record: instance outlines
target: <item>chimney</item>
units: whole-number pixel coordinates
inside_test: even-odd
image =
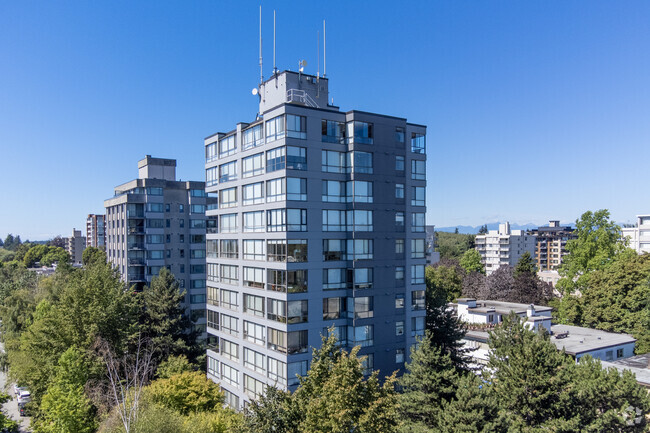
[[[534,304],[530,304],[527,309],[527,317],[531,317],[535,316],[535,311]]]

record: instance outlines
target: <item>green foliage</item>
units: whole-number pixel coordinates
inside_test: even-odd
[[[488,229],[487,224],[483,224],[485,225],[481,226],[478,232],[478,234],[488,234],[489,230]]]
[[[527,251],[523,254],[522,254],[515,267],[514,272],[514,276],[517,277],[523,274],[535,274],[536,270],[536,266],[530,253]]]
[[[201,372],[184,372],[165,379],[159,379],[151,383],[146,389],[147,396],[154,402],[174,410],[184,415],[194,412],[214,411],[223,404],[224,398],[218,386],[210,380]]]
[[[458,262],[450,260],[442,260],[432,266],[425,267],[425,277],[427,289],[431,297],[438,299],[442,302],[444,301],[451,302],[458,298],[462,292],[462,280],[465,272]]]
[[[281,390],[270,386],[265,389],[265,393],[257,399],[253,401],[245,410],[245,415],[244,419],[246,431],[252,433],[298,433],[298,429],[303,416],[298,407],[295,403],[290,392]]]
[[[24,255],[22,259],[23,262],[26,267],[33,267],[38,262],[43,266],[50,266],[54,263],[69,263],[69,255],[63,248],[44,245],[33,245]]]
[[[508,430],[497,423],[498,407],[498,402],[482,378],[474,374],[468,374],[460,377],[454,398],[441,409],[436,432],[445,433],[489,433]]]
[[[102,250],[98,248],[94,247],[87,247],[82,254],[82,261],[83,265],[87,266],[93,264],[106,264],[106,253]]]
[[[36,418],[34,424],[34,432],[39,433],[93,433],[97,427],[94,408],[84,392],[84,386],[88,378],[88,367],[81,352],[75,348],[70,348],[61,355],[54,380],[48,387],[40,406],[40,417]]]
[[[15,252],[2,248],[0,248],[0,263],[5,263],[14,260],[15,256]]]
[[[242,416],[228,409],[223,409],[216,412],[199,412],[193,413],[184,418],[183,425],[183,433],[224,433],[241,432],[244,428]]]
[[[475,249],[468,249],[462,256],[459,263],[460,265],[467,273],[474,272],[485,274],[484,266],[481,262],[481,257],[479,252]]]
[[[452,259],[459,260],[466,251],[474,248],[475,235],[443,232],[436,232],[437,242],[437,249],[440,253],[441,259]]]
[[[169,378],[175,375],[180,374],[186,372],[191,372],[196,370],[195,366],[189,362],[186,356],[182,355],[176,356],[170,356],[159,365],[157,369],[156,374],[158,378],[163,379]]]
[[[3,245],[4,249],[11,251],[15,251],[21,244],[22,242],[19,235],[18,235],[14,237],[13,234],[8,234],[4,241]]]

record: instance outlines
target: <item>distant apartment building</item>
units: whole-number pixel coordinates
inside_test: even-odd
[[[305,375],[309,366],[312,347],[320,347],[321,337],[331,325],[344,348],[361,347],[366,373],[379,368],[383,374],[402,369],[417,336],[425,332],[425,193],[426,183],[425,126],[408,123],[406,119],[358,111],[342,112],[328,100],[328,79],[286,71],[274,75],[259,86],[259,114],[251,123],[239,123],[231,132],[214,134],[205,138],[207,192],[219,197],[219,208],[207,211],[208,219],[214,219],[207,233],[208,337],[208,377],[222,386],[228,405],[237,408],[264,392],[267,385],[294,390],[298,383],[297,375]]]
[[[498,230],[490,230],[487,234],[477,235],[475,239],[475,246],[481,256],[482,262],[485,266],[486,274],[489,275],[503,265],[514,267],[520,258],[525,252],[529,252],[534,259],[535,255],[535,236],[526,233],[522,230],[511,230],[509,222],[499,224]]]
[[[560,226],[559,221],[553,220],[549,222],[549,226],[539,227],[529,232],[536,237],[535,258],[536,264],[538,271],[552,271],[558,269],[562,261],[562,257],[567,253],[565,248],[567,241],[576,238],[573,227],[567,226]]]
[[[65,238],[65,248],[70,256],[70,262],[77,265],[82,263],[82,255],[85,248],[86,238],[82,236],[81,230],[73,229],[72,236]]]
[[[106,244],[107,260],[118,270],[125,281],[140,290],[151,282],[152,277],[157,276],[162,267],[166,267],[175,275],[182,290],[186,290],[185,307],[190,310],[198,329],[205,331],[205,289],[206,249],[205,244],[206,222],[205,214],[207,201],[204,181],[176,181],[176,160],[157,158],[148,155],[138,162],[139,178],[115,187],[115,197],[105,200],[107,240]]]
[[[106,245],[105,238],[106,229],[105,224],[105,215],[89,214],[86,221],[86,247],[92,247],[104,249]]]
[[[440,261],[440,253],[434,250],[437,248],[437,238],[435,230],[435,225],[425,225],[426,245],[426,264],[427,266],[435,264]]]
[[[650,253],[650,215],[637,215],[637,222],[635,227],[625,227],[621,229],[623,239],[627,238],[629,243],[628,246],[633,249],[639,254]]]

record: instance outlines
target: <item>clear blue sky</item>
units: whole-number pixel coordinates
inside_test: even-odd
[[[317,32],[327,19],[327,69],[333,101],[343,110],[358,109],[403,117],[428,126],[428,223],[439,226],[476,225],[501,219],[519,223],[545,223],[549,218],[571,222],[587,209],[609,208],[616,222],[632,221],[636,214],[649,212],[650,110],[650,2],[644,1],[478,1],[262,2],[265,76],[272,70],[272,15],[277,10],[277,67],[296,69],[299,58],[308,60],[307,73],[317,72]],[[251,1],[0,1],[0,237],[10,232],[32,239],[46,239],[84,226],[85,214],[103,212],[103,200],[111,196],[114,186],[137,177],[137,161],[146,154],[178,159],[177,175],[183,179],[203,180],[203,138],[254,117],[258,101],[249,93],[258,82],[258,4]]]

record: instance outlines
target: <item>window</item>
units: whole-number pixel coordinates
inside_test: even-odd
[[[412,239],[411,242],[411,258],[425,258],[425,239]]]
[[[404,335],[404,321],[402,320],[400,320],[395,322],[395,334],[396,336],[400,336]]]
[[[246,392],[254,398],[261,396],[264,392],[266,386],[263,382],[259,381],[248,375],[244,373],[244,391]]]
[[[400,287],[404,286],[405,274],[405,270],[404,266],[396,266],[395,269],[395,273],[396,287]]]
[[[424,206],[425,204],[425,187],[421,187],[413,186],[412,189],[411,205],[414,206]]]
[[[265,356],[260,353],[245,347],[243,349],[244,366],[252,370],[256,371],[260,373],[265,373]]]
[[[424,134],[416,133],[412,133],[411,140],[411,151],[414,153],[420,154],[424,154],[425,152],[425,138]]]
[[[363,173],[372,174],[373,170],[372,153],[356,151],[352,152],[352,160],[353,164],[352,171],[355,173]]]
[[[264,268],[256,268],[243,266],[243,284],[245,287],[249,287],[261,289],[264,289]]]
[[[296,240],[292,239],[287,241],[287,262],[307,262],[307,240]]]
[[[286,169],[286,151],[285,147],[279,147],[266,152],[266,161],[267,159],[266,168],[266,173],[280,170]]]
[[[620,358],[622,358],[624,355],[624,351],[621,347],[621,349],[617,349],[617,353],[616,355],[617,359]]]
[[[613,350],[609,350],[605,352],[605,360],[608,361],[612,361],[613,359]]]
[[[244,294],[244,313],[246,313],[261,317],[264,317],[264,297],[247,294]]]
[[[290,324],[303,323],[308,321],[308,300],[293,300],[287,302],[287,322]]]
[[[340,268],[331,268],[329,269],[323,269],[323,290],[342,289],[347,288],[346,269]]]
[[[163,219],[146,219],[146,224],[148,228],[163,228],[164,224]],[[169,219],[166,220],[169,221]]]
[[[286,209],[287,221],[287,231],[307,231],[307,213],[306,209]]]
[[[238,377],[239,372],[235,369],[224,363],[221,363],[221,379],[227,383],[232,385],[237,386],[239,382]]]
[[[415,180],[426,180],[426,172],[425,161],[421,160],[412,160],[411,165],[411,178]]]
[[[323,242],[323,261],[336,261],[345,259],[346,244],[346,240],[330,239],[324,239]]]
[[[346,228],[350,231],[373,231],[373,211],[367,210],[347,210],[347,221],[348,227]]]
[[[404,301],[405,297],[404,294],[396,294],[395,301],[395,307],[396,309],[400,309],[404,308],[405,303]]]
[[[206,186],[212,186],[218,184],[218,167],[213,167],[206,169]]]
[[[374,343],[374,325],[363,325],[365,326],[348,327],[348,336],[350,340],[350,346],[358,346],[365,347],[372,346]]]
[[[347,239],[347,251],[346,260],[373,259],[373,239]]]
[[[222,183],[237,180],[237,162],[233,161],[228,163],[220,165],[219,168],[219,182]]]
[[[170,243],[171,241],[171,234],[166,234],[165,237],[165,241],[166,243]],[[168,258],[170,256],[169,254]]]
[[[217,158],[217,153],[218,143],[216,142],[212,142],[214,143],[209,143],[205,148],[205,153],[206,163],[213,161]]]
[[[361,358],[361,364],[364,370],[363,369],[363,373],[366,377],[367,376],[372,374],[374,369],[374,354],[371,353],[366,355],[366,356]]]
[[[268,348],[282,353],[287,353],[287,337],[286,332],[282,331],[269,327],[268,330]]]
[[[404,199],[405,197],[405,188],[404,184],[398,183],[395,186],[395,198],[400,199]]]
[[[244,321],[243,335],[245,340],[259,345],[264,345],[266,340],[265,335],[265,327],[262,325],[247,321]]]
[[[147,187],[146,189],[147,195],[158,196],[162,196],[163,194],[163,189],[160,187]]]
[[[366,181],[349,181],[347,184],[348,202],[351,196],[352,201],[358,203],[373,203],[373,183]]]
[[[287,319],[286,314],[286,302],[282,300],[267,298],[267,319],[283,323],[286,323]]]
[[[287,350],[289,354],[306,353],[308,348],[308,334],[307,330],[302,330],[300,331],[292,331],[287,333],[287,344],[288,342]]]
[[[218,377],[219,377],[219,364],[218,360],[209,356],[208,355],[207,370],[208,374]]]
[[[344,173],[348,172],[348,165],[346,162],[347,158],[345,152],[340,152],[324,150],[322,152],[322,171],[332,173]]]
[[[236,151],[236,146],[235,135],[230,136],[225,138],[219,141],[219,158],[234,154]]]
[[[219,208],[221,209],[233,207],[237,206],[237,187],[232,187],[234,188],[223,189],[219,191]]]
[[[235,317],[223,314],[221,314],[220,321],[221,331],[233,335],[238,335],[238,319]],[[210,313],[215,313],[209,310],[208,311],[208,322],[209,322]],[[209,324],[207,325],[213,326]]]
[[[166,205],[165,203],[165,212],[170,212],[171,210],[171,204],[167,203]]]
[[[225,214],[220,216],[221,233],[237,233],[238,229],[237,222],[237,213],[231,214]]]
[[[267,202],[271,202],[282,201],[286,199],[285,178],[279,178],[267,181],[266,184]]]
[[[307,201],[307,180],[302,178],[286,178],[287,196],[287,200],[302,201]]]
[[[206,221],[202,219],[190,219],[190,228],[195,229],[195,228],[199,228],[203,229],[206,228]],[[179,221],[179,225],[182,229],[184,226],[184,220],[182,219],[180,220]]]
[[[233,310],[237,310],[238,308],[237,292],[224,289],[219,290],[220,296],[220,306],[229,309]]]
[[[411,293],[412,297],[412,309],[415,310],[424,310],[425,308],[425,291],[423,290],[416,290]]]
[[[286,253],[286,249],[287,245],[285,240],[267,240],[267,247],[268,261],[277,262],[285,262],[287,257]]]
[[[289,270],[291,271],[269,269],[267,277],[268,282],[267,285],[267,289],[273,291],[293,293],[301,293],[307,291],[307,270]]]
[[[243,260],[264,260],[264,240],[243,240]]]
[[[200,274],[205,273],[205,264],[193,264],[191,265],[190,266],[190,273],[195,274]]]
[[[355,268],[349,270],[351,275],[349,279],[348,277],[349,282],[353,284],[353,289],[367,289],[372,288],[373,284],[373,268]]]
[[[345,137],[345,124],[342,122],[327,120],[323,119],[321,122],[322,128],[322,141],[332,143],[344,143]]]
[[[192,204],[190,207],[190,213],[195,214],[205,214],[206,206],[202,204]]]
[[[161,250],[149,250],[148,249],[147,254],[148,259],[152,259],[154,260],[159,259],[163,259],[163,251]]]
[[[322,228],[323,231],[346,231],[346,216],[345,211],[341,210],[322,210],[322,217],[323,221]]]
[[[395,132],[395,140],[397,143],[404,144],[405,142],[405,128],[401,127],[396,127]]]
[[[345,310],[345,298],[339,297],[333,298],[323,298],[323,320],[333,320],[342,318],[342,314]]]
[[[229,341],[222,338],[220,341],[221,345],[221,355],[226,358],[235,361],[239,359],[239,345],[235,343]]]
[[[373,297],[357,297],[353,298],[348,298],[348,317],[358,319],[367,318],[372,318],[374,314],[373,309]]]
[[[275,209],[267,211],[267,232],[277,232],[286,231],[286,209]]]
[[[207,240],[206,244],[207,252],[207,257],[212,258],[217,258],[218,256],[218,241],[216,240]]]
[[[404,254],[405,250],[405,240],[403,239],[395,239],[395,254],[399,256]]]
[[[398,156],[400,155],[396,156],[395,170],[398,171],[404,171],[405,169],[405,157],[403,156]]]
[[[423,336],[425,333],[425,323],[426,318],[424,317],[413,317],[411,320],[412,331],[411,334],[413,336]]]
[[[147,203],[146,206],[146,211],[149,212],[158,212],[162,213],[163,211],[163,204],[161,203]],[[132,212],[128,212],[128,216],[131,217],[135,216],[138,217],[143,217],[142,212],[140,207],[140,212],[135,211],[135,210]]]
[[[302,361],[294,362],[287,364],[287,369],[288,385],[291,386],[299,384],[299,380],[298,377],[306,376],[308,369],[308,363],[307,359]]]
[[[190,303],[193,304],[205,304],[206,302],[206,295],[204,294],[196,294],[194,295],[190,295]],[[193,280],[196,281],[200,281],[203,285],[204,288],[205,286],[205,280]]]
[[[347,183],[344,181],[340,181],[322,180],[322,202],[331,202],[344,203],[348,201],[347,188]]]
[[[424,276],[425,272],[424,269],[425,265],[411,265],[411,283],[414,284],[423,284],[424,282]]]
[[[411,232],[424,232],[425,230],[425,214],[423,213],[412,213],[412,219]]]
[[[220,242],[220,250],[221,252],[220,257],[225,258],[229,258],[234,259],[238,258],[238,240],[234,239],[221,239]]]
[[[307,170],[307,166],[306,149],[301,147],[287,146],[287,169],[298,170]]]
[[[242,159],[242,178],[245,178],[253,176],[260,175],[264,173],[264,153],[260,153]]]
[[[256,211],[254,212],[243,212],[243,232],[265,232],[264,217],[264,211]]]
[[[395,362],[399,364],[400,363],[404,363],[404,357],[405,353],[404,349],[396,349]]]
[[[286,385],[287,381],[286,373],[287,369],[287,364],[281,361],[275,359],[271,357],[268,357],[268,377],[273,380],[278,384],[282,385]]]
[[[146,236],[146,240],[147,244],[161,244],[164,242],[164,238],[162,234],[157,234],[155,235],[148,235]]]
[[[201,234],[191,234],[190,237],[190,243],[194,243],[193,244],[197,243],[201,243],[201,244],[205,243],[205,235]]]
[[[263,130],[263,125],[259,124],[254,126],[243,131],[243,139],[242,150],[247,150],[254,147],[258,146],[264,143]]]
[[[305,139],[307,138],[306,129],[306,117],[289,114],[286,115],[287,136],[291,138]]]
[[[266,132],[266,143],[285,137],[285,120],[283,115],[274,118],[265,122]]]
[[[364,122],[356,121],[347,123],[347,135],[351,143],[373,144],[373,124]]]
[[[220,281],[225,284],[238,285],[238,266],[234,265],[228,265],[220,264]]]
[[[219,304],[219,298],[218,289],[213,287],[208,287],[207,290],[207,303],[211,305],[218,306]],[[218,269],[218,265],[214,264],[213,265]],[[209,263],[208,266],[210,265]]]

